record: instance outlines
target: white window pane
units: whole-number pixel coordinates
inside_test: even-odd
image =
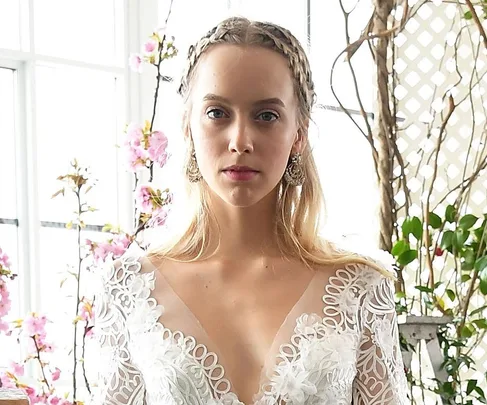
[[[7,287],[10,294],[10,298],[12,302],[11,309],[5,321],[10,322],[21,317],[20,310],[20,280],[24,277],[18,266],[18,256],[17,227],[13,225],[6,225],[0,224],[0,247],[9,257],[11,264],[11,268],[14,273],[19,275],[14,281],[7,281]],[[0,371],[9,364],[9,361],[20,361],[20,350],[15,339],[8,337],[0,333]]]
[[[90,167],[94,178],[98,179],[98,185],[88,194],[90,204],[100,210],[92,214],[86,219],[88,223],[103,224],[107,222],[118,223],[117,194],[117,177],[119,173],[117,163],[117,134],[123,132],[123,81],[108,73],[58,66],[39,66],[36,68],[38,172],[40,208],[40,219],[44,221],[67,222],[72,219],[72,212],[77,206],[73,197],[51,199],[52,194],[63,186],[57,179],[58,176],[68,173],[72,159],[77,158],[80,165]]]
[[[0,69],[0,150],[2,154],[0,161],[0,218],[16,218],[16,176],[15,169],[16,165],[15,156],[15,94],[15,71],[8,69]]]
[[[310,136],[313,147],[314,155],[318,168],[326,202],[327,220],[327,231],[336,234],[357,234],[370,240],[375,240],[375,233],[377,229],[377,221],[376,210],[378,202],[378,194],[370,190],[376,190],[376,181],[374,167],[369,145],[365,138],[344,113],[322,110],[318,110],[313,117],[313,123],[310,128]],[[360,123],[362,117],[356,116]]]
[[[311,30],[310,34],[312,70],[319,102],[328,105],[338,105],[330,87],[330,75],[333,62],[346,46],[344,17],[338,1],[327,2],[322,0],[311,0]],[[353,56],[352,61],[356,73],[364,107],[368,111],[372,111],[374,96],[373,88],[374,80],[374,65],[367,47],[365,43],[360,50]],[[344,106],[349,109],[358,109],[359,105],[355,95],[353,80],[347,63],[342,55],[335,66],[334,81],[335,91]],[[357,6],[349,18],[349,31],[352,42],[360,37],[360,34],[370,17],[373,9],[370,1],[343,1],[348,12],[353,6]]]
[[[121,49],[120,43],[124,40],[124,36],[120,34],[123,30],[123,14],[121,10],[124,2],[116,0],[91,0],[77,1],[55,0],[34,1],[35,41],[36,53],[103,64],[123,64],[123,56],[116,51]]]
[[[197,0],[174,0],[170,17],[168,23],[168,32],[175,37],[175,45],[179,52],[178,56],[163,63],[163,74],[174,76],[179,79],[181,72],[185,65],[188,48],[215,25],[222,20],[229,16],[228,5],[228,0],[212,0],[211,4],[205,1]],[[167,17],[171,1],[159,0],[158,5],[159,17],[159,25],[163,26]],[[152,34],[152,27],[147,27],[147,37]]]
[[[233,0],[231,10],[232,14],[243,16],[253,20],[266,21],[278,24],[291,31],[294,36],[301,42],[302,45],[306,50],[308,41],[307,36],[307,10],[305,1],[287,0]]]
[[[39,276],[40,284],[39,288],[41,305],[38,311],[48,316],[49,324],[48,333],[54,341],[58,349],[52,355],[52,363],[62,370],[65,378],[70,378],[72,367],[72,356],[67,353],[72,348],[73,338],[73,327],[72,322],[77,315],[76,296],[77,283],[75,277],[68,272],[78,273],[78,257],[77,232],[73,230],[43,227],[40,231],[40,263]],[[85,296],[91,299],[94,293],[93,288],[95,275],[83,269],[81,273],[80,296]],[[81,240],[89,239],[94,240],[104,240],[104,234],[91,232],[82,232]],[[83,332],[80,324],[79,333]]]
[[[15,49],[20,49],[20,0],[0,0],[0,48]]]

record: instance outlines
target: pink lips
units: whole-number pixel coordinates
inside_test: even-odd
[[[250,180],[255,177],[259,173],[256,170],[246,166],[238,166],[234,165],[226,168],[223,171],[224,174],[232,180],[237,181],[246,181]]]

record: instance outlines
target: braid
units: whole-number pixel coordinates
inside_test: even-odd
[[[190,46],[187,59],[187,65],[182,78],[178,93],[187,98],[191,78],[194,73],[195,67],[201,56],[210,46],[222,43],[232,44],[253,45],[261,46],[278,52],[286,58],[296,85],[296,90],[301,105],[303,104],[305,116],[309,116],[316,98],[308,59],[298,40],[292,35],[290,31],[275,24],[251,21],[247,19],[238,17],[232,17],[221,22],[200,39],[195,45]]]

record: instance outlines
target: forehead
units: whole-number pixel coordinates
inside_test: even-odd
[[[260,99],[277,97],[284,101],[286,106],[294,103],[294,82],[286,58],[278,52],[258,46],[247,46],[224,44],[220,44],[210,48],[202,56],[196,69],[193,86],[193,95],[196,99],[200,99],[210,92],[227,98],[250,102]]]

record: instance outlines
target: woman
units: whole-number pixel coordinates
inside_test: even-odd
[[[174,240],[146,254],[139,248],[131,249],[122,259],[109,266],[104,278],[104,292],[98,299],[97,329],[108,361],[103,361],[100,403],[121,405],[206,404],[342,404],[393,405],[406,403],[406,382],[399,347],[391,274],[374,260],[341,250],[317,236],[322,205],[322,191],[306,134],[315,97],[309,62],[300,44],[289,31],[270,23],[252,22],[243,18],[230,18],[220,23],[189,50],[187,69],[179,89],[185,103],[184,134],[188,144],[187,183],[195,210]]]

